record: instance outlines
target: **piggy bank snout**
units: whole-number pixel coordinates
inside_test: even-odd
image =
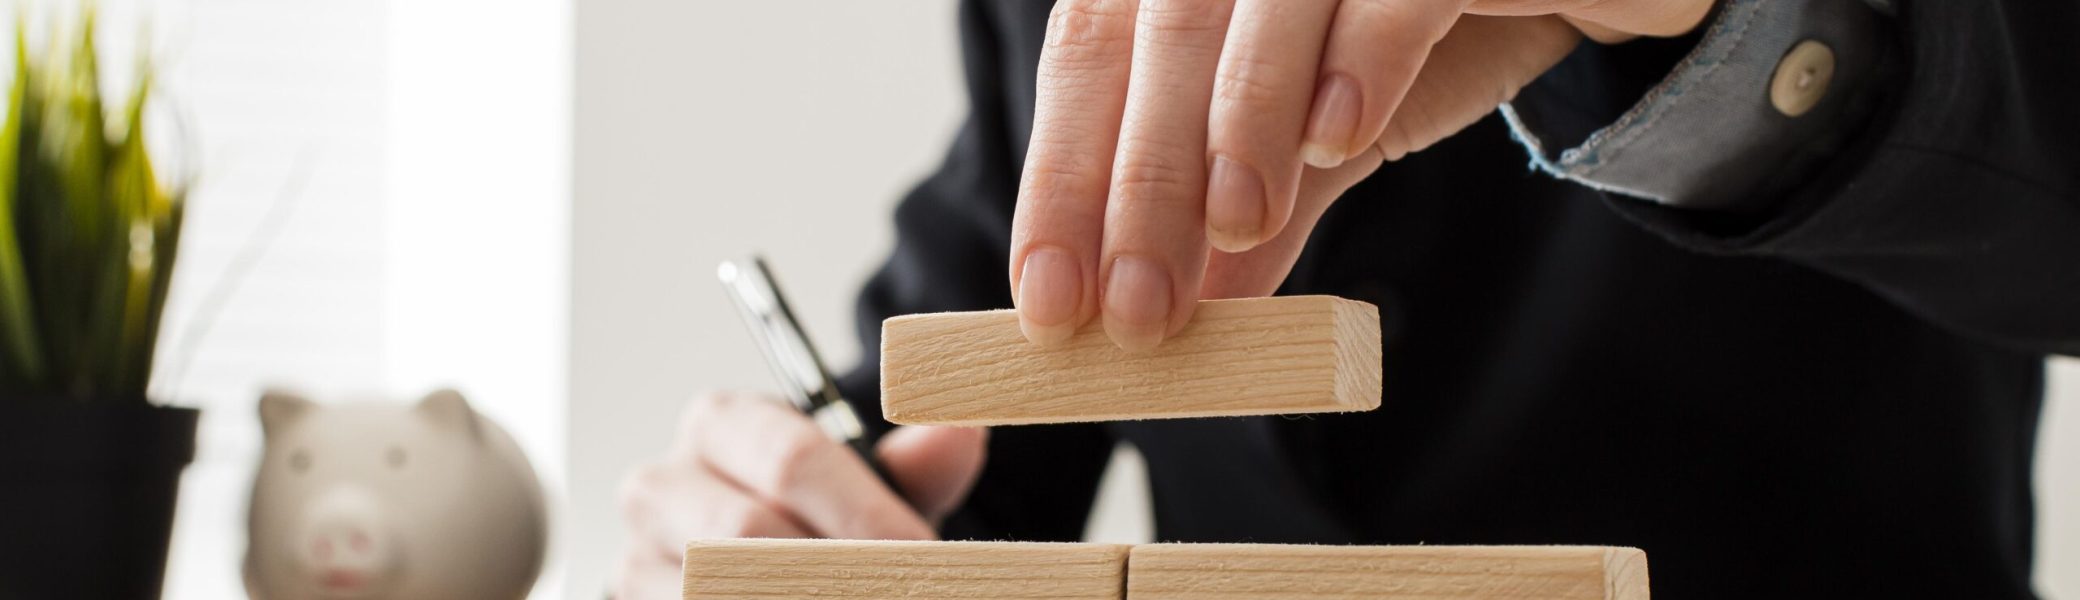
[[[359,519],[336,517],[321,521],[308,530],[302,550],[306,564],[319,568],[333,567],[352,570],[371,571],[383,566],[390,545],[379,538],[379,531],[372,524]]]
[[[382,587],[393,576],[392,569],[400,563],[397,544],[389,533],[378,505],[370,494],[355,487],[340,487],[323,494],[311,504],[295,541],[297,554],[305,573],[317,588],[339,595],[354,595],[371,592]]]

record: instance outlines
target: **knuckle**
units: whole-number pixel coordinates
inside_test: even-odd
[[[1167,201],[1179,201],[1193,195],[1194,189],[1203,183],[1197,169],[1181,164],[1175,159],[1156,156],[1140,156],[1122,163],[1114,176],[1114,186],[1119,200],[1132,202]]]
[[[1140,6],[1137,21],[1137,33],[1150,41],[1177,42],[1194,44],[1210,38],[1217,48],[1228,27],[1228,15],[1218,9],[1219,3],[1196,0],[1144,0]]]
[[[1073,102],[1063,102],[1063,107],[1058,109],[1043,102],[1037,107],[1033,122],[1033,136],[1029,151],[1028,168],[1053,169],[1070,173],[1094,161],[1086,156],[1086,141],[1095,136],[1107,135],[1119,122],[1096,117]]]
[[[1096,59],[1123,56],[1124,44],[1130,37],[1125,33],[1131,30],[1134,15],[1130,12],[1132,3],[1119,0],[1066,0],[1056,3],[1050,14],[1042,53],[1043,60],[1055,66],[1076,66]]]
[[[1251,67],[1238,67],[1238,69],[1222,69],[1221,76],[1213,81],[1213,98],[1225,106],[1247,110],[1255,110],[1269,104],[1279,93],[1276,81],[1267,81],[1270,77]]]
[[[1041,115],[1046,115],[1046,108],[1052,104],[1081,105],[1125,83],[1125,69],[1108,69],[1106,63],[1115,60],[1125,63],[1125,54],[1093,53],[1087,55],[1072,53],[1053,53],[1043,56],[1042,67],[1036,79],[1038,86],[1035,92]]]
[[[1102,183],[1092,174],[1099,172],[1103,167],[1092,165],[1065,164],[1051,161],[1029,161],[1022,180],[1021,201],[1042,204],[1083,199],[1096,196],[1100,193]]]
[[[1245,115],[1269,108],[1282,91],[1283,83],[1275,73],[1277,68],[1257,58],[1244,55],[1233,59],[1218,70],[1213,91],[1214,98],[1223,105],[1244,111]]]

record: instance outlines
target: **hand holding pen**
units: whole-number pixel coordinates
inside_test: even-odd
[[[985,429],[898,427],[879,440],[866,440],[853,414],[829,408],[844,403],[774,287],[769,305],[758,304],[756,289],[771,282],[761,266],[756,275],[767,283],[749,287],[751,301],[740,305],[748,316],[759,315],[752,332],[769,353],[784,352],[810,357],[771,362],[782,374],[784,399],[752,392],[711,392],[698,395],[687,404],[674,430],[674,440],[664,455],[633,472],[622,484],[620,504],[631,536],[615,580],[614,598],[679,598],[681,552],[689,539],[727,537],[822,537],[868,539],[933,539],[935,524],[960,504],[982,466]],[[902,493],[894,492],[869,464],[869,455]],[[753,260],[731,266],[739,276],[752,272]],[[743,279],[729,284],[740,302],[746,299],[737,287],[756,283]]]

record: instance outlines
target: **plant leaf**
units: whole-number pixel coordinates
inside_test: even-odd
[[[155,320],[152,311],[159,272],[167,270],[158,263],[158,238],[168,203],[159,187],[144,144],[143,110],[151,81],[148,68],[143,75],[124,115],[126,122],[122,140],[115,146],[106,187],[109,200],[128,221],[124,258],[126,276],[123,286],[121,309],[114,320],[121,323],[107,359],[113,392],[119,399],[143,398],[149,369],[139,364],[148,361],[153,344]]]
[[[33,389],[43,384],[44,368],[31,293],[16,232],[15,205],[19,195],[18,185],[20,166],[19,154],[25,105],[24,96],[29,79],[25,29],[18,17],[15,30],[16,54],[14,79],[10,87],[4,124],[0,124],[0,325],[0,356],[8,368],[9,384]]]

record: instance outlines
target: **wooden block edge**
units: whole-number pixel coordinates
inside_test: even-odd
[[[959,546],[985,546],[1001,548],[1042,548],[1067,551],[1087,550],[1105,555],[1103,559],[1111,565],[1110,578],[1117,583],[1115,593],[1110,595],[1110,600],[1124,600],[1127,582],[1128,562],[1136,545],[1130,544],[1095,542],[1037,542],[958,540],[862,540],[807,538],[697,538],[688,541],[683,547],[680,571],[680,597],[685,599],[702,598],[694,588],[697,578],[688,567],[699,551],[728,552],[754,546],[767,548],[791,546],[804,547],[818,547],[843,551],[855,551],[863,549],[912,549],[927,550],[934,547]]]
[[[1641,549],[1633,547],[1611,547],[1606,550],[1604,559],[1605,571],[1605,579],[1608,585],[1606,597],[1611,600],[1647,600],[1651,597],[1648,560],[1645,552]]]
[[[724,538],[697,538],[689,540],[683,547],[686,553],[701,550],[727,550],[755,546],[767,547],[792,546],[835,548],[924,548],[950,546],[981,546],[1005,548],[1045,548],[1069,550],[1086,549],[1107,549],[1124,553],[1130,551],[1136,544],[1096,542],[954,540],[900,540],[878,539],[792,538],[760,538],[756,537]]]
[[[1332,312],[1337,330],[1352,329],[1358,334],[1353,336],[1337,335],[1335,346],[1336,362],[1339,372],[1336,381],[1335,395],[1349,412],[1375,411],[1382,403],[1384,369],[1381,319],[1378,307],[1368,302],[1331,296],[1335,301]]]
[[[1433,551],[1499,549],[1601,550],[1601,569],[1605,586],[1604,597],[1613,600],[1648,600],[1650,596],[1648,560],[1644,551],[1634,547],[1604,546],[1471,545],[1467,546],[1370,546],[1295,544],[1175,543],[1126,544],[1081,542],[910,541],[887,540],[766,539],[762,538],[693,539],[686,544],[681,576],[683,598],[696,598],[692,587],[695,579],[685,567],[700,550],[726,551],[752,546],[818,546],[834,549],[874,547],[887,548],[926,548],[950,545],[981,545],[1003,547],[1048,547],[1066,550],[1103,550],[1113,567],[1112,578],[1118,582],[1118,598],[1128,600],[1133,583],[1132,575],[1136,557],[1149,553],[1190,556],[1202,552],[1231,552],[1249,550],[1276,552],[1314,550],[1357,554],[1425,549]]]
[[[1128,572],[1127,586],[1132,589],[1134,568],[1140,558],[1171,559],[1201,557],[1208,553],[1215,555],[1254,552],[1262,554],[1320,551],[1334,554],[1343,553],[1362,555],[1375,552],[1416,551],[1471,551],[1505,549],[1540,549],[1556,551],[1600,551],[1600,574],[1604,584],[1603,597],[1609,600],[1651,600],[1650,572],[1647,556],[1641,548],[1620,546],[1554,545],[1446,545],[1442,546],[1219,543],[1147,543],[1134,545],[1127,564]]]

